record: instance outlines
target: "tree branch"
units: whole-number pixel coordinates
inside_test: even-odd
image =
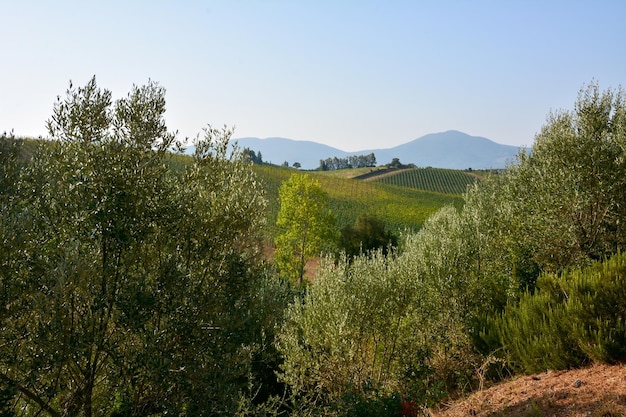
[[[34,402],[38,405],[49,414],[53,417],[61,417],[60,413],[51,407],[51,406],[35,393],[20,384],[9,377],[5,373],[0,373],[0,379],[15,387],[25,396],[30,400]]]

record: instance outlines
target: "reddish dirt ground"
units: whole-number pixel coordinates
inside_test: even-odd
[[[318,258],[320,257],[308,260],[305,266],[305,271],[304,276],[308,281],[312,281],[318,268],[322,258]],[[275,248],[268,245],[263,246],[263,254],[266,260],[273,261],[274,257]]]
[[[626,365],[595,365],[587,368],[569,371],[547,372],[530,376],[523,376],[473,393],[465,399],[441,406],[439,410],[431,411],[431,417],[461,417],[465,416],[488,417],[609,417],[626,416]]]

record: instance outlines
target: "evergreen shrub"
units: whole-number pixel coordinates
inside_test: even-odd
[[[619,253],[604,262],[596,262],[583,269],[577,269],[558,274],[546,274],[539,277],[537,289],[534,293],[527,292],[522,295],[518,303],[511,303],[501,315],[490,322],[490,326],[507,353],[513,365],[529,372],[563,369],[582,365],[587,362],[614,363],[626,360],[626,255]]]

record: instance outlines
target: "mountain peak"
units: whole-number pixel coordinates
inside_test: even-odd
[[[431,167],[457,169],[493,169],[504,168],[508,161],[514,160],[520,148],[513,146],[500,144],[484,137],[475,136],[456,130],[428,134],[401,145],[392,148],[372,149],[354,152],[348,152],[329,146],[310,141],[302,141],[278,137],[259,138],[253,137],[236,138],[240,148],[248,148],[257,152],[261,151],[264,161],[279,165],[286,161],[290,165],[296,162],[300,163],[303,169],[318,169],[321,160],[334,157],[343,158],[352,155],[362,155],[374,152],[378,165],[389,163],[394,158],[399,158],[402,163],[407,164],[411,163],[421,167]]]

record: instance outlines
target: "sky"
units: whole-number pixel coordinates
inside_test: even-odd
[[[597,81],[601,89],[626,87],[626,0],[500,0],[496,1],[410,0],[295,0],[63,1],[0,0],[0,132],[13,130],[16,136],[47,137],[45,122],[50,118],[57,95],[64,96],[70,81],[82,87],[95,75],[99,87],[111,90],[115,99],[126,96],[133,86],[155,81],[166,89],[167,126],[181,138],[194,138],[206,125],[235,127],[234,137],[282,137],[319,142],[346,151],[394,147],[430,133],[455,130],[516,146],[530,146],[552,110],[573,109],[580,88]]]

